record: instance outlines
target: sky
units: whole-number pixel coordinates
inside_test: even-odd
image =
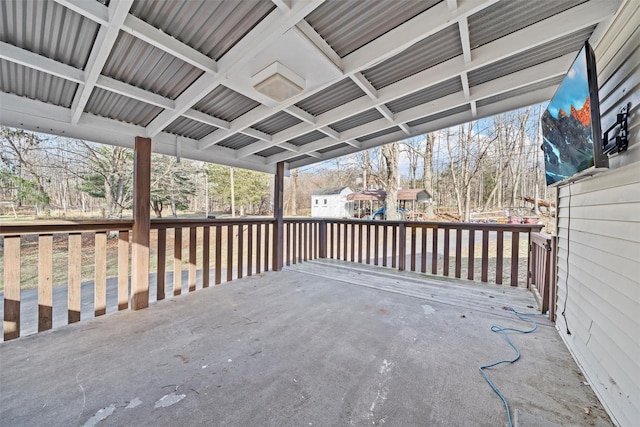
[[[589,95],[585,49],[583,48],[569,70],[565,78],[561,84],[548,107],[548,111],[554,118],[558,117],[559,110],[562,110],[569,115],[571,104],[577,110],[581,109],[585,101]]]

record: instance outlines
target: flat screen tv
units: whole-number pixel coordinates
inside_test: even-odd
[[[548,186],[556,185],[595,173],[600,170],[608,168],[608,157],[603,153],[602,149],[598,89],[595,56],[587,41],[574,61],[542,116],[543,146],[546,176],[546,182]]]

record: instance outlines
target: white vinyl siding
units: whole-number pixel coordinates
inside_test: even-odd
[[[616,423],[623,426],[638,425],[640,418],[640,106],[640,30],[637,24],[640,20],[640,2],[628,1],[615,20],[595,51],[599,73],[601,122],[603,131],[615,122],[615,116],[623,105],[631,103],[629,122],[630,139],[628,152],[610,157],[610,170],[570,185],[559,187],[558,205],[557,314],[557,328],[597,394]]]

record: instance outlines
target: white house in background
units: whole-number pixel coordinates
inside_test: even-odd
[[[313,192],[311,200],[311,217],[336,218],[349,218],[353,217],[354,211],[354,205],[353,201],[348,201],[346,196],[354,192],[348,187],[340,187],[336,188],[321,189]]]

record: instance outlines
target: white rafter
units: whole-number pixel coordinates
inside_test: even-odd
[[[291,105],[284,109],[284,111],[293,116],[309,124],[315,124],[315,117],[295,105]]]
[[[390,121],[394,121],[394,115],[386,105],[382,104],[383,105],[377,105],[376,108],[386,119]]]
[[[76,83],[83,84],[85,80],[83,71],[68,65],[58,62],[54,60],[20,48],[4,42],[0,42],[0,58],[12,62],[71,81]]]
[[[275,10],[259,23],[225,55],[218,62],[218,74],[213,78],[207,75],[202,76],[197,80],[176,99],[176,109],[172,111],[165,110],[156,117],[147,127],[147,136],[152,137],[156,135],[183,113],[207,95],[223,81],[227,73],[233,73],[234,67],[242,67],[255,55],[271,42],[291,28],[325,0],[312,0],[305,2],[299,1],[294,4],[287,14],[278,9]]]
[[[409,125],[405,123],[399,123],[398,126],[407,136],[411,136],[413,134]]]
[[[460,55],[379,90],[375,101],[363,96],[316,117],[315,124],[301,123],[274,135],[271,146],[305,134],[338,121],[384,104],[449,79],[453,75],[461,75],[505,58],[515,53],[538,46],[580,28],[588,27],[603,19],[601,10],[580,5],[571,9],[477,48],[473,60],[467,64]],[[251,154],[269,147],[267,143],[258,142],[242,149],[244,154]],[[361,51],[371,45],[371,43],[343,59],[351,61],[351,55],[362,55]],[[212,134],[207,137],[214,144],[219,137]],[[457,9],[461,13],[469,9],[473,5],[465,4],[465,9]],[[561,65],[557,72],[566,72],[565,65]],[[606,0],[596,0],[605,7]],[[522,39],[529,41],[526,45],[521,44]],[[395,28],[400,29],[414,20]],[[521,46],[519,50],[514,50],[514,46]],[[532,82],[541,80],[534,77]]]
[[[472,58],[471,55],[471,51],[469,34],[468,21],[467,16],[461,17],[458,23],[461,42],[463,53],[463,57],[466,63],[470,63]]]
[[[353,81],[358,85],[363,92],[372,99],[375,100],[377,99],[377,91],[373,85],[367,80],[361,72],[357,72],[350,76]]]
[[[134,0],[112,0],[109,7],[109,21],[107,25],[102,25],[98,32],[89,57],[85,74],[85,83],[79,87],[73,99],[71,111],[71,124],[77,124],[81,116],[103,68],[114,45],[117,38],[118,34],[132,4]]]
[[[107,7],[96,1],[91,2],[84,0],[53,0],[57,3],[101,25],[109,25],[109,11]]]
[[[308,40],[311,44],[314,47],[332,62],[339,71],[342,71],[342,59],[322,37],[315,30],[306,20],[302,19],[297,24],[294,29],[298,34],[302,35],[304,39]]]

